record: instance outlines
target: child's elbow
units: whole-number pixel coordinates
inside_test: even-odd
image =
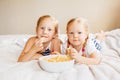
[[[28,60],[21,57],[19,57],[17,61],[18,62],[24,62],[28,61]]]
[[[19,62],[24,62],[24,60],[20,58],[16,61]]]

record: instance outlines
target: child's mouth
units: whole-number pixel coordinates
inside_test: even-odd
[[[48,36],[40,36],[43,38],[48,38]]]
[[[79,40],[73,40],[75,42]]]

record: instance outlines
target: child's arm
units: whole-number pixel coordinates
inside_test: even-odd
[[[39,42],[38,40],[37,40],[33,37],[29,39],[26,44],[19,58],[18,57],[18,62],[20,62],[32,60],[36,59],[38,57],[39,59],[40,55],[39,56],[35,54],[38,54],[35,52],[41,51],[43,49],[43,45],[40,43]],[[36,58],[36,56],[37,56],[37,57]]]
[[[78,60],[77,58],[76,61],[77,62],[84,64],[89,65],[99,64],[101,59],[99,55],[99,58],[97,54],[96,53],[96,52],[94,52],[88,57],[79,56]]]
[[[101,59],[101,58],[98,53],[97,55],[96,52],[91,53],[91,54],[88,59],[88,57],[81,56],[73,47],[71,50],[70,56],[74,59],[76,59],[74,60],[78,63],[90,65],[91,64],[99,64]]]
[[[60,39],[56,38],[52,40],[52,44],[51,48],[52,54],[59,54],[61,51],[60,47],[61,49],[61,43]]]

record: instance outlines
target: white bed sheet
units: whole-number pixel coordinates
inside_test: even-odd
[[[76,64],[71,70],[62,72],[63,73],[50,73],[43,70],[40,67],[37,60],[35,60],[27,62],[17,62],[18,57],[20,54],[27,39],[31,36],[34,36],[32,35],[0,35],[0,80],[120,80],[120,33],[120,29],[116,29],[116,30],[109,31],[110,36],[106,38],[105,39],[102,44],[103,47],[101,52],[103,56],[102,55],[102,60],[100,64],[98,65],[88,65],[90,66],[80,64]],[[64,38],[65,39],[63,35],[61,37],[62,40]]]

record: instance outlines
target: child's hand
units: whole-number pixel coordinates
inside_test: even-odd
[[[36,53],[37,52],[42,51],[44,47],[43,46],[43,41],[38,39],[36,39],[35,42],[32,47],[31,50]]]
[[[70,49],[70,54],[69,54],[71,58],[76,59],[74,60],[78,60],[79,59],[81,55],[75,50],[77,49],[71,48]]]
[[[69,55],[71,54],[70,48],[67,48],[66,50],[66,54]]]
[[[43,43],[47,40],[43,37],[41,37],[39,40],[40,43]]]

